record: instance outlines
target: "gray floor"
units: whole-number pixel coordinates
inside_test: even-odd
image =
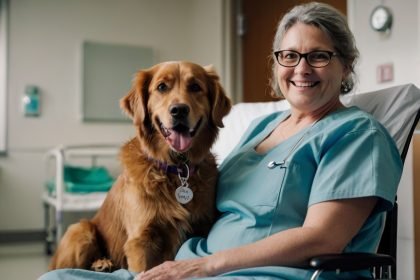
[[[29,280],[36,279],[45,272],[46,272],[50,258],[44,254],[44,244],[40,242],[41,243],[26,243],[4,244],[0,244],[0,278],[10,280],[23,280],[21,279]]]

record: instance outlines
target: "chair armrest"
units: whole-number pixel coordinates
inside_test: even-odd
[[[382,254],[366,253],[344,253],[340,254],[333,254],[318,256],[310,259],[309,264],[310,267],[317,270],[319,269],[326,270],[338,270],[347,271],[368,269],[368,268],[384,266],[390,266],[395,264],[395,259],[391,256]]]

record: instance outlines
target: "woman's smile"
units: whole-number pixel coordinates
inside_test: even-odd
[[[294,85],[295,87],[302,88],[312,88],[316,86],[321,82],[317,81],[315,82],[309,81],[298,81],[290,80],[290,83]]]

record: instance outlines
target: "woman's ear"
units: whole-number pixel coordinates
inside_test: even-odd
[[[342,73],[342,80],[347,80],[348,78],[352,73],[353,72],[351,66],[347,66],[349,65],[345,66],[344,67]]]
[[[204,67],[207,73],[209,80],[209,97],[211,109],[211,118],[214,124],[218,127],[223,127],[223,117],[227,115],[230,111],[231,107],[232,107],[230,99],[226,96],[225,92],[219,81],[219,77],[215,71],[212,65]]]

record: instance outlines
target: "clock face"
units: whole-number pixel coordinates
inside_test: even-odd
[[[377,6],[373,11],[370,18],[371,22],[371,26],[372,26],[374,30],[380,31],[384,31],[390,28],[392,21],[392,16],[389,10],[384,6]]]

